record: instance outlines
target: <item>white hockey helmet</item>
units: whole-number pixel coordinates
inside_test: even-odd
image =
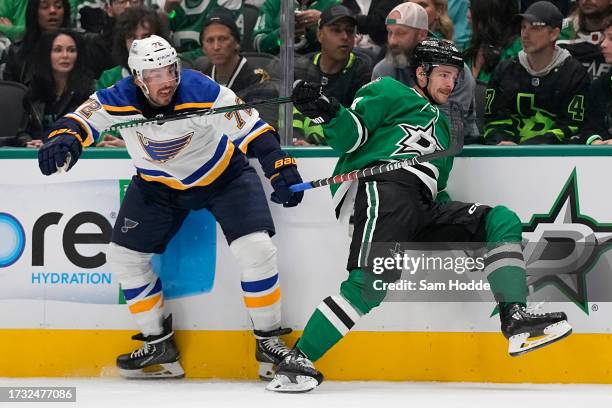
[[[146,38],[138,40],[134,40],[129,51],[128,65],[133,76],[143,82],[144,70],[159,68],[174,64],[176,64],[177,80],[177,86],[180,81],[180,62],[176,50],[172,47],[168,41],[161,37],[156,35],[152,35]]]

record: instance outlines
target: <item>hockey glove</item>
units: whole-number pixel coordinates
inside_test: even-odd
[[[40,170],[45,175],[49,175],[53,174],[67,164],[66,171],[71,169],[77,161],[82,151],[82,146],[74,131],[69,129],[61,129],[57,131],[56,136],[53,137],[39,149],[38,156]]]
[[[300,80],[294,83],[292,95],[292,100],[295,107],[303,114],[312,119],[314,123],[321,124],[330,122],[336,115],[340,107],[339,102],[332,97],[329,98],[321,93],[321,85]]]
[[[271,200],[276,203],[281,204],[285,207],[293,207],[298,205],[302,200],[303,196],[303,192],[294,193],[288,188],[292,185],[301,183],[302,179],[298,171],[295,159],[291,157],[281,150],[275,150],[266,155],[261,161],[261,164],[265,175],[270,181],[274,191],[271,195]]]

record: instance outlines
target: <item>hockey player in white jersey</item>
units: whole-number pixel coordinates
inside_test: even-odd
[[[249,109],[222,114],[192,117],[187,119],[124,129],[120,131],[137,171],[128,188],[114,227],[107,257],[110,266],[120,282],[129,308],[141,332],[132,338],[145,342],[140,349],[116,358],[120,373],[127,377],[180,377],[184,375],[173,336],[171,315],[165,317],[162,283],[152,270],[150,261],[154,253],[162,253],[190,210],[206,208],[216,217],[242,270],[241,282],[246,306],[253,324],[256,341],[256,358],[260,363],[260,377],[271,378],[273,364],[279,363],[289,351],[279,336],[291,331],[281,327],[280,290],[275,247],[269,237],[274,234],[274,225],[259,177],[246,159],[247,151],[257,157],[273,188],[271,200],[290,208],[300,203],[303,193],[292,193],[288,186],[301,182],[295,160],[281,150],[273,128],[260,119],[257,110]],[[51,175],[64,165],[68,171],[77,161],[83,148],[96,143],[102,130],[116,123],[199,109],[233,105],[241,102],[234,93],[197,71],[181,70],[176,51],[162,37],[152,36],[132,43],[128,62],[132,75],[119,82],[113,87],[96,92],[75,111],[58,120],[48,135],[48,140],[39,151],[39,165],[43,174]]]

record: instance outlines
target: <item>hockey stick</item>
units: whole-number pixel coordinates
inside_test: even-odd
[[[292,192],[299,192],[314,188],[351,181],[413,166],[420,163],[427,162],[440,158],[455,155],[461,152],[463,147],[463,117],[461,108],[455,105],[451,105],[451,135],[448,148],[443,150],[439,150],[432,153],[401,160],[385,164],[365,168],[347,173],[340,174],[330,177],[296,184],[289,187]]]
[[[200,116],[217,114],[249,109],[265,105],[273,105],[293,102],[291,97],[280,97],[278,98],[258,101],[215,108],[206,108],[180,113],[165,115],[158,115],[157,117],[148,119],[139,119],[113,125],[106,129],[107,132],[112,131],[139,126],[157,124],[162,124],[166,122],[178,120]]]

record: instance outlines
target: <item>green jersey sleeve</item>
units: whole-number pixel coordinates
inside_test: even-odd
[[[357,92],[352,104],[349,108],[341,107],[337,115],[330,123],[323,126],[324,131],[327,143],[336,150],[344,153],[348,153],[352,152],[365,143],[368,139],[370,133],[380,127],[388,112],[388,107],[393,105],[392,95],[385,94],[385,89],[388,88],[388,78],[381,78],[363,86]]]

